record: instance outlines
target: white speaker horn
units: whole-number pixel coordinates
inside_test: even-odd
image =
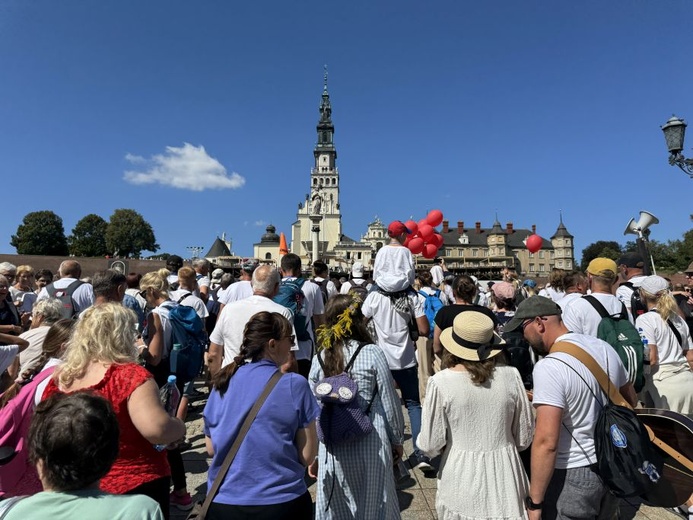
[[[640,217],[636,225],[637,229],[641,232],[643,232],[648,229],[651,225],[658,224],[659,222],[658,218],[649,212],[643,210],[640,213]]]
[[[637,223],[636,223],[634,218],[631,218],[623,234],[625,235],[629,234],[633,234],[638,235]]]

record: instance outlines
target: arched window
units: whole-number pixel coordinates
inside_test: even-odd
[[[272,258],[272,254],[269,252],[267,252],[265,256],[266,261],[267,260],[271,260]]]

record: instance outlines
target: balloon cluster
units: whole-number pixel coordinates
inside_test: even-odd
[[[439,249],[443,244],[443,236],[434,228],[442,223],[443,215],[441,211],[436,209],[429,212],[426,218],[420,220],[418,223],[412,220],[405,222],[406,227],[412,232],[403,244],[414,254],[422,254],[423,258],[434,259]]]

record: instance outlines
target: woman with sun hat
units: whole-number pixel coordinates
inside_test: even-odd
[[[519,373],[514,367],[504,365],[504,341],[494,332],[495,322],[487,315],[481,312],[470,311],[461,313],[454,319],[453,326],[442,330],[440,340],[444,348],[442,365],[444,369],[429,379],[423,410],[421,430],[416,443],[430,457],[442,454],[438,478],[436,505],[438,517],[449,519],[492,518],[521,519],[526,517],[523,499],[528,493],[528,481],[518,453],[530,445],[533,433],[533,414]]]

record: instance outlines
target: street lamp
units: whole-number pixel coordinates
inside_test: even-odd
[[[693,160],[685,158],[682,153],[684,143],[686,124],[684,120],[679,118],[674,115],[661,128],[664,134],[667,146],[670,154],[669,159],[670,166],[676,165],[690,177],[693,178]]]
[[[198,258],[199,254],[204,248],[203,246],[187,246],[186,249],[191,252],[191,258],[194,259]]]

